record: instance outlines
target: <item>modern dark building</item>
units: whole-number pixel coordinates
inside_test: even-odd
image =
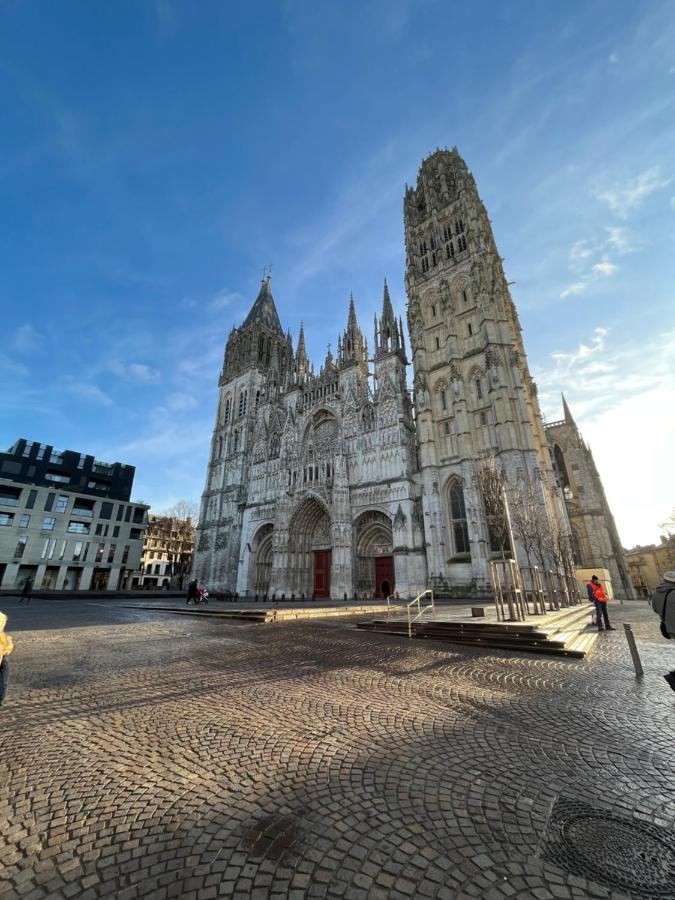
[[[18,483],[60,488],[99,497],[130,501],[135,471],[134,466],[117,463],[105,463],[90,455],[70,450],[57,450],[51,445],[33,442],[21,438],[6,452],[0,454],[0,476],[9,478]]]
[[[105,463],[90,455],[68,450],[60,451],[49,445],[19,439],[6,453],[0,453],[0,588],[21,588],[29,578],[35,589],[76,590],[113,590],[126,588],[131,571],[138,570],[147,520],[148,505],[131,502],[135,467],[119,463]]]

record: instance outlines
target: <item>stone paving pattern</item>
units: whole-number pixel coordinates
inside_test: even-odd
[[[15,644],[9,698],[0,711],[0,900],[52,898],[233,898],[338,897],[368,900],[412,898],[622,898],[643,896],[595,882],[542,858],[541,841],[554,802],[565,798],[673,832],[675,821],[675,697],[660,675],[675,664],[675,650],[658,635],[658,619],[643,605],[612,606],[614,621],[633,621],[647,675],[635,681],[622,630],[604,635],[588,660],[576,661],[438,645],[358,632],[346,621],[258,625],[181,618],[125,609],[115,603],[35,600],[29,608],[3,598]]]

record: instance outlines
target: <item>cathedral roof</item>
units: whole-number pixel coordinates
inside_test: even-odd
[[[280,332],[283,336],[283,332],[272,294],[270,283],[271,279],[268,274],[263,280],[259,294],[242,326],[246,327],[250,325],[260,324],[273,331]]]

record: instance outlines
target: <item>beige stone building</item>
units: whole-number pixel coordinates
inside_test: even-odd
[[[675,535],[661,536],[661,543],[645,546],[636,546],[626,552],[626,560],[633,583],[639,596],[649,597],[657,586],[662,583],[664,572],[675,570]]]
[[[405,188],[404,217],[410,359],[402,322],[396,319],[386,283],[370,356],[352,298],[334,359],[330,351],[317,375],[307,358],[302,328],[295,350],[290,332],[283,331],[267,277],[245,322],[229,334],[220,378],[218,404],[199,522],[193,574],[211,587],[251,595],[353,597],[415,594],[430,586],[443,596],[487,596],[490,590],[490,562],[508,552],[503,532],[504,506],[490,512],[482,474],[490,467],[508,485],[526,489],[540,536],[539,564],[550,569],[560,564],[560,553],[571,568],[570,526],[523,344],[519,322],[487,213],[466,164],[455,149],[438,151],[422,162],[415,187]],[[522,562],[531,551],[515,533],[515,547]],[[409,361],[412,365],[413,396],[407,387]]]
[[[181,519],[174,516],[150,514],[144,537],[143,549],[139,570],[133,573],[130,586],[145,589],[181,589],[185,587],[192,565],[195,529],[190,519]]]

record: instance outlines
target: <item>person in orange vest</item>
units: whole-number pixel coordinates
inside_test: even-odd
[[[587,592],[589,600],[595,603],[596,611],[597,626],[599,631],[603,631],[603,620],[605,630],[615,630],[610,624],[607,609],[608,596],[598,577],[594,574],[591,579],[587,584]]]

